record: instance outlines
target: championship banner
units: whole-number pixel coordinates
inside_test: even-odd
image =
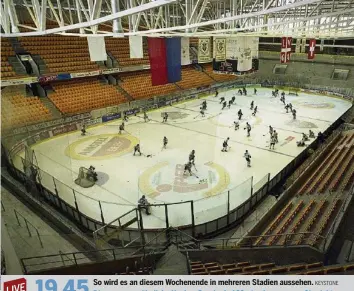
[[[236,54],[238,38],[234,37],[231,37],[226,39],[226,59],[229,60],[236,60],[237,58],[237,52]]]
[[[238,38],[238,47],[237,52],[238,62],[237,71],[243,72],[248,71],[252,69],[252,54],[251,49],[252,37],[242,36]]]
[[[190,48],[190,43],[189,38],[185,37],[181,37],[181,65],[187,65],[191,64],[190,55],[189,46]]]
[[[252,37],[251,40],[251,47],[252,59],[258,59],[259,57],[259,37]]]
[[[301,39],[297,38],[299,39],[296,39],[296,42],[295,53],[300,53],[301,51]]]
[[[207,63],[211,61],[211,47],[210,38],[199,38],[198,43],[198,63]]]
[[[281,63],[287,63],[290,61],[291,51],[292,38],[290,37],[282,37],[281,49],[280,60]]]
[[[306,52],[306,38],[304,38],[302,39],[301,48],[301,52],[304,53]]]
[[[213,51],[214,59],[217,61],[225,61],[226,59],[226,39],[224,38],[220,38],[214,37],[214,43],[213,41],[214,46],[213,47]]]
[[[316,39],[310,39],[309,42],[308,58],[309,59],[314,59],[315,57],[315,51],[316,43]]]

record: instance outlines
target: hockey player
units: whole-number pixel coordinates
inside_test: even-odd
[[[234,121],[234,127],[235,131],[239,129],[239,122],[238,121]]]
[[[309,140],[309,137],[304,133],[302,133],[302,139],[304,142]]]
[[[193,165],[195,162],[195,150],[192,150],[192,151],[189,156],[189,163],[190,161]]]
[[[296,111],[294,108],[292,111],[293,119],[296,120]]]
[[[222,109],[222,111],[225,107],[226,109],[227,103],[225,100],[222,105],[223,106]]]
[[[168,140],[166,136],[164,136],[163,141],[163,147],[165,150],[168,143]]]
[[[290,111],[294,110],[293,109],[293,107],[291,103],[288,104],[289,106]]]
[[[315,138],[315,134],[314,133],[312,130],[309,130],[309,138]]]
[[[203,110],[207,110],[207,102],[205,99],[202,103],[202,108]]]
[[[243,87],[242,91],[243,89],[243,93],[246,97],[247,96],[247,92],[246,87]]]
[[[255,116],[258,110],[258,106],[257,105],[254,109],[254,113],[253,111],[252,115]]]
[[[150,209],[149,205],[150,205],[148,201],[145,197],[145,195],[143,195],[138,201],[138,205],[140,208],[145,209],[147,215],[148,215],[152,214],[150,213]]]
[[[141,154],[142,156],[140,149],[140,144],[137,144],[134,148],[134,155],[133,153],[134,157],[137,151],[141,157]]]
[[[163,116],[163,123],[166,123],[168,118],[168,114],[166,111]]]
[[[278,133],[275,129],[273,132],[274,140],[275,138],[275,143],[278,143]]]
[[[281,94],[281,96],[284,100],[285,98],[285,94],[284,90]]]
[[[218,104],[222,104],[225,100],[225,97],[221,97],[220,99],[220,103]]]
[[[84,124],[82,124],[81,131],[81,135],[84,136],[86,135],[86,125]]]
[[[276,143],[275,137],[274,133],[271,137],[270,142],[270,149],[273,149],[274,150],[275,143]]]
[[[149,118],[146,112],[144,110],[144,122],[150,121],[149,120]]]
[[[228,103],[228,107],[230,110],[230,108],[232,104],[232,100],[229,100]]]
[[[252,101],[250,106],[250,110],[253,110],[254,108],[254,101]]]
[[[247,121],[246,124],[246,128],[243,129],[247,129],[247,137],[250,137],[251,127],[251,126]]]
[[[191,177],[192,176],[192,172],[191,170],[192,166],[192,162],[190,160],[189,162],[185,164],[184,171],[184,176],[188,170],[189,173]]]
[[[285,97],[283,95],[280,99],[281,103],[282,101],[284,105],[286,105],[285,101]]]
[[[289,107],[290,109],[289,104],[285,104],[287,105],[283,108],[286,109],[286,113],[288,113]]]
[[[254,95],[257,95],[257,90],[258,89],[254,88]]]
[[[87,178],[92,180],[96,182],[98,180],[98,176],[95,170],[95,169],[96,168],[91,165],[88,170],[87,177]]]
[[[272,136],[274,131],[273,127],[271,126],[269,126],[269,132],[270,136]]]
[[[123,121],[122,123],[119,127],[119,134],[123,133],[121,132],[125,130],[125,125]]]
[[[127,115],[125,113],[123,119],[125,122],[128,122],[129,119]]]
[[[247,149],[244,155],[245,158],[247,162],[247,166],[250,167],[251,167],[251,156],[248,151]]]
[[[305,143],[302,139],[301,141],[297,141],[297,146],[300,147],[304,147],[305,145]]]
[[[228,146],[229,136],[223,143],[223,147],[222,152],[227,152]]]
[[[240,121],[241,119],[243,114],[241,108],[238,112],[238,115]]]
[[[215,97],[219,97],[218,96],[219,93],[217,89],[215,92]]]
[[[236,97],[234,95],[231,100],[232,102],[232,104],[234,104]]]
[[[272,91],[272,97],[276,98],[274,97],[276,97],[275,92],[276,91]]]
[[[242,97],[243,94],[241,88],[240,90],[239,88],[238,92]]]

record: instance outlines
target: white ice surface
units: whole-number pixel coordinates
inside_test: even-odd
[[[187,162],[189,153],[194,149],[196,153],[196,169],[192,169],[198,177],[185,177],[186,183],[197,184],[200,179],[208,179],[208,189],[212,188],[221,179],[226,177],[220,177],[204,164],[212,162],[223,167],[230,179],[222,194],[209,197],[204,196],[207,189],[188,193],[164,192],[154,198],[149,197],[149,202],[153,204],[189,201],[194,200],[195,223],[199,224],[227,214],[227,190],[231,190],[231,210],[249,198],[250,179],[253,175],[253,185],[270,172],[272,178],[306,148],[296,147],[296,141],[301,139],[301,133],[311,129],[316,133],[327,128],[350,107],[350,103],[340,99],[300,93],[299,96],[286,96],[286,103],[291,102],[297,111],[297,121],[293,120],[290,113],[286,114],[284,107],[278,98],[271,98],[271,91],[267,89],[258,89],[258,96],[252,95],[254,89],[250,87],[248,96],[236,96],[236,104],[229,109],[222,110],[218,99],[212,96],[207,97],[208,107],[205,119],[199,115],[199,107],[203,99],[178,104],[148,113],[152,121],[144,123],[141,116],[131,117],[126,126],[128,132],[140,140],[141,149],[144,154],[152,154],[152,158],[133,156],[131,152],[122,156],[96,160],[77,160],[65,155],[65,149],[74,142],[83,138],[78,131],[51,139],[33,147],[40,168],[62,182],[55,182],[61,198],[74,206],[74,197],[69,187],[75,189],[79,210],[90,217],[100,221],[101,217],[98,201],[100,200],[106,224],[135,207],[139,198],[143,194],[139,188],[140,175],[157,164],[166,162],[168,166],[157,171],[153,176],[157,184],[174,184],[175,165]],[[109,178],[98,185],[85,189],[74,184],[80,166],[88,167],[94,165],[98,173],[104,173]],[[169,223],[173,226],[191,224],[190,203],[168,206]],[[153,207],[152,215],[144,218],[144,227],[149,228],[165,227],[165,207]],[[102,134],[117,134],[120,120],[87,129],[90,136],[98,136]],[[279,141],[274,150],[269,150],[269,124],[278,131]],[[162,111],[181,113],[183,118],[174,120],[170,118],[167,124],[163,124],[161,115]],[[234,132],[233,123],[237,118],[237,112],[241,108],[244,114],[239,130]],[[54,183],[50,176],[42,172],[42,183],[53,191]],[[222,141],[230,136],[230,152],[221,152]],[[252,157],[252,167],[247,167],[243,154],[247,148]],[[249,107],[252,99],[258,107],[257,117],[252,116]],[[247,137],[243,126],[247,120],[252,126],[251,137]],[[169,141],[167,150],[161,150],[163,136],[168,136]],[[237,91],[229,91],[219,95],[230,99]],[[22,169],[18,158],[15,163]],[[294,137],[290,142],[286,143],[288,137]]]

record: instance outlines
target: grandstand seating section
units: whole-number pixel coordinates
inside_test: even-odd
[[[116,87],[112,85],[103,84],[96,78],[85,78],[83,79],[74,79],[63,82],[55,82],[51,84],[55,92],[49,94],[48,96],[60,111],[64,113],[70,114],[88,111],[98,108],[101,108],[109,106],[113,106],[127,101],[122,93],[118,91]]]
[[[260,236],[255,240],[254,245],[259,246],[281,245],[288,244],[295,245],[306,244],[314,246],[318,246],[321,242],[321,237],[326,235],[343,202],[344,196],[340,193],[347,190],[353,184],[354,176],[354,131],[346,131],[342,136],[338,136],[329,146],[329,153],[325,153],[318,157],[320,164],[313,169],[311,174],[305,173],[307,178],[295,194],[274,219],[262,230],[257,232]]]
[[[213,69],[212,64],[206,64],[202,66],[204,67],[204,68],[208,75],[209,74],[215,81],[219,82],[223,82],[235,80],[237,77],[235,75],[217,74],[213,72]]]
[[[16,77],[16,73],[13,70],[12,66],[9,64],[8,59],[9,56],[15,56],[15,54],[11,45],[8,40],[9,39],[3,38],[1,38],[1,78],[3,79],[7,79]]]
[[[210,85],[215,82],[214,80],[205,73],[200,71],[198,71],[192,66],[185,66],[187,67],[183,67],[182,74],[182,80],[179,82],[177,82],[178,86],[179,86],[184,89],[188,89],[201,87]]]
[[[174,92],[178,90],[177,86],[173,84],[169,84],[158,86],[152,86],[151,80],[151,76],[149,71],[142,71],[138,72],[135,72],[116,75],[116,77],[121,79],[120,86],[130,95],[135,99],[142,99],[150,97],[162,95],[166,95]]]
[[[2,112],[1,116],[2,128],[7,129],[14,127],[18,127],[32,124],[49,120],[52,118],[51,114],[47,107],[43,104],[38,97],[26,97],[25,92],[20,89],[15,87],[11,87],[11,92],[2,90],[2,102],[1,106]]]
[[[66,37],[52,35],[48,36],[19,38],[19,40],[24,49],[30,53],[36,55],[40,55],[44,61],[50,73],[59,73],[84,72],[98,70],[99,66],[95,62],[91,62],[86,38],[71,36]]]
[[[124,67],[125,66],[148,65],[149,63],[148,51],[147,46],[145,42],[143,44],[143,48],[144,58],[140,59],[130,59],[130,57],[129,38],[107,38],[105,39],[106,47],[106,51],[111,53],[118,62],[120,66]]]
[[[354,264],[324,266],[322,262],[318,262],[309,264],[303,263],[294,264],[283,266],[278,266],[274,263],[253,264],[249,262],[239,262],[223,264],[216,262],[212,262],[190,261],[189,263],[192,276],[193,275],[263,275],[269,275],[292,274],[310,275],[331,274],[352,274],[354,270]]]

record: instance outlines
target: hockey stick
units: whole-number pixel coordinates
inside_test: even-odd
[[[198,172],[198,171],[194,163],[193,164],[193,165],[196,171]]]
[[[192,119],[195,119],[201,115],[199,114]]]

